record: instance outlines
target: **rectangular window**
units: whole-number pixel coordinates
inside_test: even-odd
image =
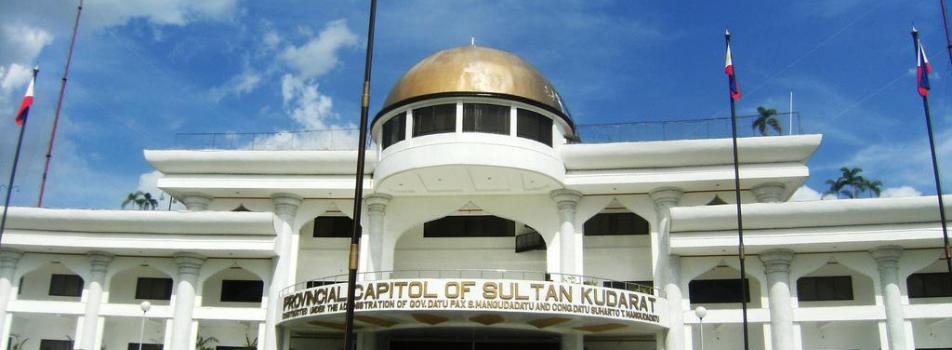
[[[442,104],[418,108],[413,110],[413,137],[442,133],[451,133],[456,131],[456,104]]]
[[[515,252],[517,253],[534,250],[546,250],[546,246],[545,242],[543,238],[538,232],[533,231],[531,232],[523,233],[515,236]]]
[[[263,291],[263,281],[247,280],[223,280],[222,283],[221,290],[220,301],[225,302],[261,302]]]
[[[314,226],[313,237],[328,238],[348,238],[352,237],[353,225],[354,222],[352,218],[344,216],[323,216],[315,218]]]
[[[342,283],[346,283],[348,281],[307,281],[306,284],[306,288],[311,288]]]
[[[143,343],[141,349],[144,350],[162,350],[163,348],[163,344],[149,343]],[[127,350],[139,350],[139,343],[128,343]]]
[[[382,145],[384,149],[397,142],[404,140],[406,135],[406,112],[405,112],[393,117],[382,125]]]
[[[141,277],[137,279],[135,295],[135,299],[162,300],[170,300],[173,282],[171,278],[151,278]]]
[[[610,288],[626,290],[647,294],[654,295],[653,281],[603,281],[603,287]]]
[[[614,235],[647,235],[649,232],[649,224],[646,220],[631,212],[625,213],[601,213],[594,216],[584,223],[584,235],[589,236]]]
[[[713,279],[711,280],[694,280],[689,283],[689,294],[692,303],[741,303],[742,297],[741,281],[738,279]],[[747,285],[746,302],[750,302],[750,289],[749,280],[745,280]]]
[[[538,113],[522,109],[517,109],[517,136],[530,139],[552,146],[552,120]]]
[[[83,289],[83,281],[81,277],[77,275],[57,274],[52,274],[49,289],[49,295],[53,296],[57,296],[80,297]]]
[[[489,215],[482,215],[480,216],[449,216],[436,220],[428,222],[424,224],[424,237],[511,237],[515,235],[515,224],[513,221]]]
[[[463,132],[479,132],[509,135],[510,129],[510,107],[506,106],[489,104],[477,104],[467,103],[463,105]]]
[[[910,298],[946,297],[952,297],[952,280],[946,272],[940,273],[918,273],[910,275],[907,279],[907,287]]]
[[[825,276],[823,277],[803,277],[797,280],[797,285],[798,299],[801,301],[823,301],[846,300],[853,300],[853,293],[851,276]]]
[[[59,340],[41,339],[39,346],[39,350],[72,350],[73,341],[69,340]]]

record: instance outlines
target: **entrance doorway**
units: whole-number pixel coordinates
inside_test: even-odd
[[[561,338],[558,334],[528,331],[463,328],[451,328],[448,329],[406,330],[391,333],[389,337],[389,350],[559,350]]]

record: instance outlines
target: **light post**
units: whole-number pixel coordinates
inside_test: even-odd
[[[704,350],[703,324],[703,319],[706,315],[707,311],[705,307],[699,306],[694,309],[695,314],[700,320],[699,326],[700,340],[700,350]]]
[[[140,329],[140,335],[138,345],[138,350],[142,350],[143,346],[144,333],[144,329],[146,317],[145,318],[146,314],[151,307],[151,303],[148,301],[144,301],[139,305],[143,313],[141,318]]]

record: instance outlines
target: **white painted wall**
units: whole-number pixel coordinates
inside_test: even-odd
[[[219,340],[214,346],[237,346],[242,347],[249,346],[248,341],[253,342],[257,335],[257,322],[221,321],[200,321],[199,324],[198,334],[206,338],[213,337]]]
[[[17,299],[26,300],[71,301],[76,302],[80,301],[80,297],[50,296],[49,291],[52,274],[63,274],[74,275],[78,273],[66,266],[66,263],[50,263],[44,264],[37,269],[24,275],[22,279],[22,286]]]
[[[114,275],[110,283],[109,292],[109,303],[129,303],[136,304],[141,303],[145,299],[135,299],[138,278],[142,277],[157,278],[172,278],[172,277],[160,271],[148,266],[139,266],[128,270],[120,272]],[[170,300],[161,300],[149,299],[148,301],[154,305],[169,305]]]
[[[73,316],[47,315],[40,314],[15,314],[12,321],[11,333],[29,339],[21,350],[34,350],[38,349],[42,339],[61,340],[76,339],[75,329],[77,318]]]
[[[825,323],[807,322],[801,323],[801,328],[803,349],[807,350],[834,349],[844,349],[869,350],[880,349],[879,331],[875,322],[857,322],[837,321]]]
[[[620,281],[652,281],[652,270],[650,240],[649,235],[639,236],[584,236],[584,275],[610,279]]]
[[[102,345],[106,350],[127,350],[129,343],[138,343],[141,322],[141,318],[125,317],[107,317],[105,323]],[[143,343],[150,344],[162,344],[165,336],[165,319],[161,318],[147,318],[145,324],[143,335]]]
[[[419,225],[412,228],[400,238],[396,245],[394,264],[395,270],[446,269],[477,269],[481,270],[496,269],[531,271],[542,273],[546,272],[546,251],[536,250],[518,253],[514,251],[515,237],[446,238],[423,237],[423,225]]]
[[[201,304],[196,305],[216,307],[256,307],[261,304],[258,302],[221,302],[222,280],[245,280],[260,281],[261,279],[257,276],[246,270],[239,267],[234,268],[228,268],[220,271],[208,278],[203,284],[201,295]],[[263,298],[265,292],[263,290]]]

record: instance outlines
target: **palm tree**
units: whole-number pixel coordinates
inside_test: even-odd
[[[136,191],[134,192],[128,193],[126,199],[122,203],[121,208],[125,209],[129,206],[134,204],[138,210],[155,210],[159,202],[148,192]]]
[[[867,179],[860,174],[863,170],[857,167],[850,168],[846,167],[840,167],[841,174],[836,180],[827,180],[826,183],[831,187],[824,193],[835,195],[839,198],[840,196],[848,198],[860,198],[864,193],[869,197],[878,197],[881,193],[883,183],[878,180],[871,180]]]
[[[772,129],[776,131],[778,135],[782,135],[782,129],[780,122],[777,118],[778,112],[776,109],[759,106],[757,109],[759,115],[752,124],[752,128],[758,131],[761,136],[768,136],[768,126]]]

